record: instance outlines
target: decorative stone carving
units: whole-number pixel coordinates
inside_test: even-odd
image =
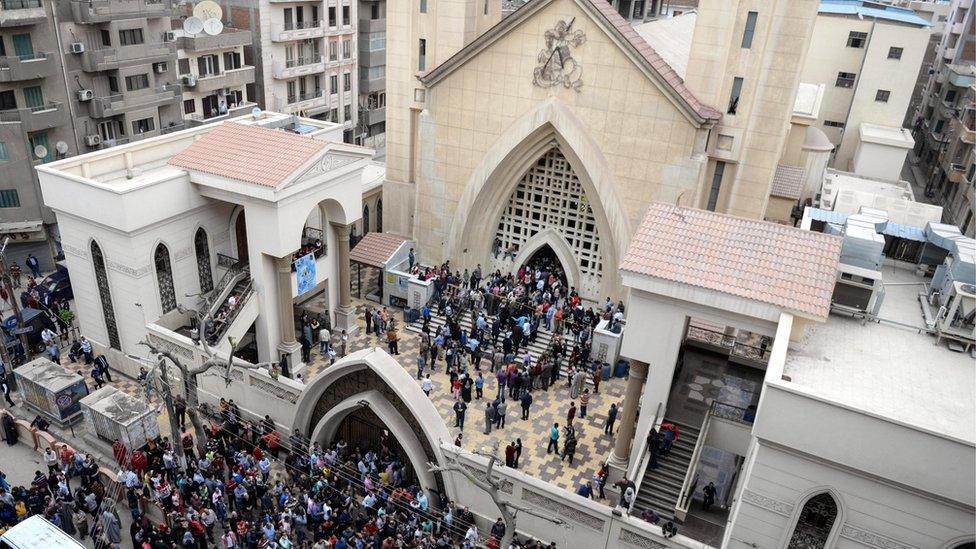
[[[190,350],[167,340],[161,338],[155,334],[149,333],[147,337],[150,343],[159,348],[167,351],[173,354],[186,359],[190,361],[194,361],[194,353]]]
[[[569,519],[574,523],[578,523],[598,531],[602,531],[605,526],[605,521],[568,505],[559,502],[551,498],[528,489],[523,489],[522,494],[523,501],[534,504],[543,509],[545,509]]]
[[[621,529],[618,537],[618,541],[631,546],[650,549],[662,549],[668,547],[667,545],[660,543],[649,537],[626,529]]]
[[[299,395],[281,386],[264,380],[255,376],[250,376],[249,385],[255,387],[276,397],[292,404],[296,403]]]
[[[105,262],[107,267],[112,270],[129,276],[133,278],[140,278],[150,273],[150,265],[147,264],[139,267],[133,267],[111,260],[106,260]]]
[[[389,386],[385,380],[369,369],[361,369],[344,376],[329,385],[319,397],[307,423],[301,426],[304,432],[311,432],[319,422],[332,408],[348,398],[371,389],[379,392],[396,410],[407,423],[412,431],[418,434],[418,438],[428,462],[438,462],[437,456],[427,437],[423,435],[423,427],[400,397],[397,391]],[[437,489],[441,494],[446,493],[442,472],[434,473]],[[298,418],[298,423],[303,420]]]
[[[326,154],[319,163],[321,172],[327,172],[352,163],[359,159],[357,157],[332,154]]]
[[[579,92],[583,84],[582,77],[582,68],[580,64],[573,56],[571,48],[577,47],[587,41],[584,33],[581,29],[572,30],[575,18],[567,22],[563,20],[558,21],[553,29],[547,30],[544,35],[546,44],[537,57],[539,64],[533,71],[533,84],[539,87],[548,88],[560,86]]]
[[[915,546],[909,545],[904,543],[850,524],[843,524],[840,535],[845,538],[849,539],[870,547],[874,547],[880,549],[919,549]]]
[[[187,246],[177,251],[175,255],[175,261],[180,261],[187,258],[194,256],[194,250],[192,246]]]
[[[759,507],[784,516],[788,517],[792,515],[794,507],[792,504],[780,501],[747,489],[742,492],[742,501],[746,502]]]
[[[62,243],[61,247],[65,254],[85,259],[88,259],[88,254],[82,249],[66,244]]]

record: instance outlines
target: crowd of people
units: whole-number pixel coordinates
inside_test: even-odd
[[[205,447],[200,449],[192,431],[184,427],[177,441],[165,437],[148,440],[144,446],[131,450],[117,440],[112,446],[118,469],[113,480],[102,476],[93,457],[63,446],[60,455],[48,449],[42,457],[48,471],[37,471],[29,486],[12,486],[0,472],[0,529],[5,529],[30,516],[40,514],[66,532],[82,540],[91,538],[96,548],[129,546],[142,549],[265,548],[442,548],[486,546],[497,549],[506,529],[500,518],[486,533],[479,532],[472,512],[441,497],[435,502],[418,484],[408,464],[398,455],[385,430],[373,446],[362,440],[351,444],[340,438],[327,448],[295,431],[284,441],[269,416],[259,423],[245,420],[233,400],[221,400],[220,407],[207,421]],[[512,547],[543,548],[542,544],[516,537]],[[124,533],[119,506],[131,515],[131,527]]]

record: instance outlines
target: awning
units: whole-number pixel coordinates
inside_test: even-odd
[[[816,208],[812,208],[808,207],[806,210],[809,214],[810,218],[817,221],[821,221],[829,223],[834,223],[841,224],[845,223],[848,216],[846,213],[838,212]]]
[[[926,234],[924,229],[907,225],[903,225],[890,221],[888,221],[884,227],[883,234],[895,237],[921,242],[926,242],[927,240]]]
[[[389,233],[370,232],[365,235],[350,252],[350,261],[382,269],[386,268],[388,263],[397,251],[408,239],[400,235]]]
[[[29,234],[43,231],[43,222],[39,220],[33,221],[28,221],[18,221],[4,222],[0,223],[0,234],[7,235]]]

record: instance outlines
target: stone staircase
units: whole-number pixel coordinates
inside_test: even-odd
[[[665,418],[665,422],[672,422],[680,428],[680,434],[667,457],[658,457],[658,469],[651,469],[649,459],[643,474],[643,478],[631,513],[639,516],[640,511],[649,508],[656,512],[665,520],[673,520],[684,480],[691,465],[691,461],[699,436],[700,428],[691,426]]]
[[[540,327],[536,340],[528,345],[528,351],[534,363],[547,351],[554,334]],[[564,342],[566,346],[566,350],[561,361],[560,382],[565,382],[567,374],[568,358],[575,346],[571,339],[564,337]],[[430,333],[435,334],[446,322],[446,318],[432,313],[430,323]],[[472,327],[471,315],[469,311],[465,311],[459,326],[468,333]],[[406,327],[410,332],[422,333],[423,320],[419,319]],[[587,375],[585,380],[587,385],[592,385],[592,377]],[[499,336],[499,346],[501,343],[501,336]],[[490,356],[484,357],[490,361]]]

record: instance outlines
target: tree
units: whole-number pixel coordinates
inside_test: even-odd
[[[428,462],[429,472],[452,472],[459,473],[468,479],[473,484],[488,494],[498,509],[505,524],[505,534],[498,547],[505,548],[509,547],[515,534],[517,525],[516,516],[517,512],[521,511],[559,525],[564,524],[562,519],[541,513],[527,506],[510,501],[501,497],[500,492],[503,483],[491,477],[497,458],[496,456],[475,452],[475,454],[488,458],[488,464],[483,479],[477,476],[459,463],[456,457],[448,458],[448,464],[441,466]]]
[[[197,376],[206,373],[213,368],[223,369],[220,375],[228,386],[232,382],[231,373],[232,368],[249,369],[270,368],[274,366],[273,362],[253,364],[234,356],[238,349],[238,343],[232,338],[228,338],[232,348],[225,359],[221,357],[207,344],[206,335],[200,338],[199,334],[193,338],[207,358],[198,366],[188,367],[168,350],[155,345],[147,338],[140,343],[149,348],[151,353],[157,355],[157,362],[168,359],[181,371],[183,382],[183,394],[186,401],[187,414],[196,433],[198,450],[201,455],[205,452],[208,438],[199,414],[199,400],[197,392]],[[169,380],[164,379],[164,389],[163,394],[171,413],[170,401],[172,397],[167,384]],[[199,320],[200,316],[197,310],[178,307],[181,312],[187,312]],[[205,326],[212,320],[209,313],[197,325],[201,327]],[[171,430],[173,430],[175,420],[171,420]],[[177,437],[178,433],[174,431],[173,436]]]

